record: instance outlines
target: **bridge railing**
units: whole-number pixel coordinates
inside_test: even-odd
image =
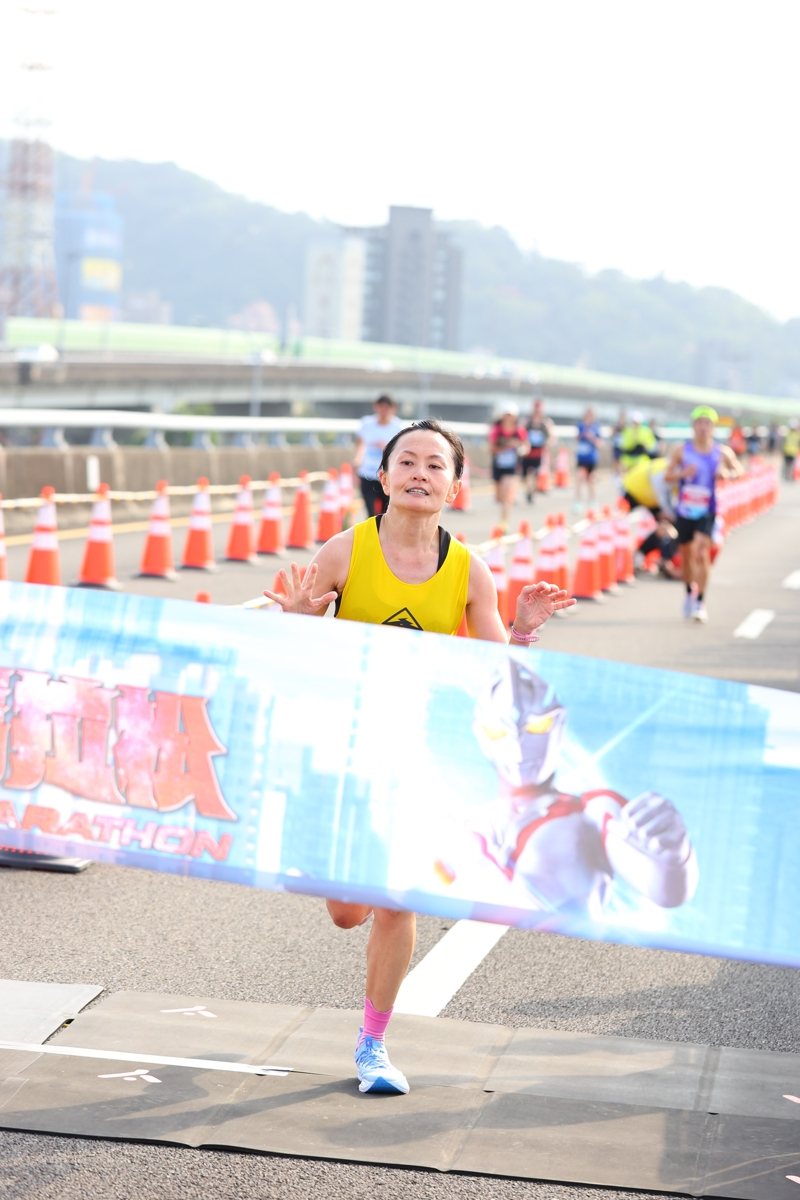
[[[0,430],[41,430],[43,434],[41,444],[50,447],[64,447],[64,430],[90,430],[90,445],[99,446],[114,445],[114,431],[131,431],[145,434],[144,445],[155,446],[164,445],[168,433],[190,433],[194,446],[207,447],[213,435],[232,440],[233,445],[248,446],[262,438],[268,445],[281,446],[293,443],[309,445],[332,444],[352,444],[360,422],[353,418],[292,417],[288,416],[262,417],[138,412],[127,410],[75,410],[36,408],[0,408]],[[487,423],[455,422],[447,421],[448,425],[467,442],[486,439]],[[574,427],[562,427],[564,437],[574,437]]]
[[[161,444],[168,433],[190,433],[198,446],[207,445],[212,435],[233,439],[234,445],[252,445],[258,438],[277,446],[298,443],[308,445],[352,443],[359,426],[358,418],[236,416],[142,412],[127,410],[73,410],[38,408],[0,408],[0,429],[42,430],[44,434],[43,445],[62,445],[65,429],[91,431],[90,445],[113,445],[113,431],[133,431],[145,434],[145,445]],[[487,422],[445,421],[466,443],[485,442],[489,426]],[[674,423],[660,428],[659,435],[663,441],[676,441],[691,436],[691,425]],[[577,436],[577,426],[573,423],[556,423],[554,431],[558,440],[571,443]],[[604,439],[610,437],[610,426],[601,429]]]

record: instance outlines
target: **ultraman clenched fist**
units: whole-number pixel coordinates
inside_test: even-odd
[[[663,907],[676,907],[691,898],[697,886],[698,874],[696,858],[681,816],[670,800],[655,791],[644,791],[624,805],[614,819],[608,823],[606,834],[606,852],[614,871],[638,891]]]

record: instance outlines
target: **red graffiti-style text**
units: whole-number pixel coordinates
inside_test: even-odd
[[[55,678],[44,672],[0,667],[0,779],[6,788],[31,791],[46,783],[88,800],[168,812],[193,802],[199,815],[212,819],[236,820],[235,814],[225,802],[213,766],[213,756],[227,753],[212,730],[204,697],[186,696],[125,685],[108,689],[96,681],[67,676]]]

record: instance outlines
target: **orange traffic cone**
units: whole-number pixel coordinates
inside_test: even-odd
[[[342,530],[342,516],[340,506],[340,496],[338,474],[336,470],[332,468],[328,472],[328,478],[324,486],[318,517],[316,539],[317,543],[323,543]]]
[[[491,538],[494,542],[484,555],[484,560],[489,567],[495,582],[498,597],[497,604],[499,614],[505,628],[510,624],[510,616],[508,598],[508,584],[505,561],[505,550],[501,540],[503,533],[503,527],[497,526],[492,530]]]
[[[565,447],[561,447],[556,454],[556,458],[554,484],[555,488],[568,488],[570,485],[570,459],[569,452]]]
[[[625,499],[620,499],[618,515],[614,521],[615,541],[615,574],[617,583],[627,585],[635,583],[635,577],[633,551],[633,540],[629,517],[629,507]]]
[[[55,488],[46,485],[41,491],[41,501],[37,517],[25,578],[25,582],[53,585],[61,585],[60,557],[58,548],[56,509],[53,499]]]
[[[339,471],[339,493],[340,509],[342,517],[342,529],[350,528],[355,520],[356,499],[352,465],[348,461],[341,464]]]
[[[735,485],[739,490],[742,514],[742,523],[749,522],[755,514],[755,469],[751,466],[744,478],[737,480]]]
[[[557,513],[555,517],[557,538],[556,542],[554,568],[555,582],[559,588],[567,589],[569,581],[569,536],[565,513]]]
[[[769,508],[777,503],[778,495],[778,473],[775,465],[765,465],[765,477],[764,484],[766,492],[765,503],[765,507]]]
[[[599,601],[603,600],[600,584],[600,575],[597,542],[597,532],[593,521],[589,521],[583,533],[579,544],[578,553],[571,594],[577,598]]]
[[[765,469],[766,509],[777,503],[778,493],[778,475],[777,470],[774,465],[768,465]]]
[[[730,528],[734,529],[742,523],[742,506],[740,500],[740,490],[733,481],[721,480],[717,486],[718,507],[720,511],[724,511]]]
[[[534,579],[534,569],[533,546],[530,526],[527,521],[521,520],[519,528],[519,539],[515,545],[513,550],[508,582],[508,610],[511,615],[516,613],[517,600],[524,587],[531,584]]]
[[[724,514],[729,528],[733,530],[735,522],[735,514],[733,510],[733,494],[728,480],[721,480],[717,481],[716,492],[716,503],[717,511]]]
[[[614,593],[618,591],[616,580],[615,545],[615,537],[611,512],[609,506],[604,506],[602,510],[602,518],[598,523],[598,555],[600,564],[601,586],[603,592]]]
[[[544,493],[549,492],[551,485],[550,462],[549,452],[545,449],[542,455],[540,468],[536,475],[536,488],[537,492]]]
[[[762,510],[766,510],[775,504],[777,500],[777,472],[774,465],[764,464],[762,472],[762,486],[763,490],[762,501]]]
[[[2,494],[0,494],[0,581],[8,580],[7,563],[7,554],[5,540],[5,531],[2,504]]]
[[[268,485],[263,502],[257,548],[257,554],[282,554],[284,550],[284,540],[282,519],[282,504],[280,484],[280,476],[278,472],[272,472],[269,476]]]
[[[306,549],[311,547],[314,541],[312,528],[309,485],[307,478],[308,472],[304,470],[299,472],[299,483],[296,491],[289,532],[286,542],[287,548],[298,549]]]
[[[211,507],[208,478],[200,477],[197,481],[197,492],[194,498],[181,566],[182,569],[198,569],[208,571],[216,571],[212,534]]]
[[[642,557],[640,548],[643,543],[656,528],[657,522],[649,510],[639,508],[638,517],[633,535],[633,539],[635,546],[634,569],[639,569],[651,574],[657,574],[661,553],[658,547],[650,551]]]
[[[255,550],[255,537],[253,521],[253,504],[250,475],[242,475],[240,479],[234,514],[230,529],[226,552],[226,560],[254,563],[257,561]]]
[[[281,595],[285,595],[285,590],[282,583],[280,570],[275,574],[272,585],[271,591]],[[299,568],[301,583],[304,578],[308,567],[304,565]],[[290,575],[289,570],[286,574]]]
[[[198,591],[195,596],[195,601],[201,603],[211,603],[211,597],[210,593],[203,591]]]
[[[142,557],[139,573],[140,577],[154,577],[174,580],[177,576],[174,566],[172,538],[170,519],[170,509],[167,482],[162,480],[156,483],[156,495],[151,512],[149,528]]]
[[[460,511],[468,511],[471,507],[471,489],[470,485],[471,481],[469,459],[465,456],[463,471],[461,479],[461,487],[453,502],[450,506],[451,510]]]
[[[643,565],[643,569],[650,575],[658,575],[658,566],[661,555],[660,548],[656,548],[648,552],[645,556]]]
[[[726,533],[726,529],[724,517],[718,513],[715,519],[712,531],[712,537],[710,551],[710,560],[712,564],[715,562],[724,544]]]
[[[546,526],[537,558],[535,573],[535,581],[556,584],[557,548],[558,535],[556,531],[555,521],[553,515],[548,515],[546,519]]]
[[[101,483],[98,488],[92,510],[88,536],[80,571],[78,585],[116,590],[121,586],[115,575],[114,551],[111,518],[111,506],[108,497],[109,487],[108,483]]]

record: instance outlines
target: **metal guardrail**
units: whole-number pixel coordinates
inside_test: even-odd
[[[0,427],[10,428],[118,430],[130,430],[166,433],[171,432],[282,435],[293,435],[303,437],[331,434],[351,438],[357,433],[359,418],[290,417],[195,415],[103,409],[71,410],[37,408],[0,408]],[[465,440],[485,439],[489,428],[488,422],[446,421],[447,426]],[[691,425],[665,425],[660,434],[662,440],[673,441],[691,436]],[[555,424],[556,439],[574,440],[577,434],[576,424]],[[605,426],[602,433],[606,437],[610,436],[610,427]]]
[[[156,446],[165,433],[191,433],[196,441],[204,442],[212,434],[232,435],[238,444],[245,445],[255,436],[263,436],[272,445],[285,445],[290,437],[310,445],[319,444],[320,435],[342,444],[351,443],[359,427],[359,418],[289,417],[196,415],[96,409],[88,410],[37,408],[0,408],[0,429],[43,429],[48,435],[43,445],[57,447],[64,446],[63,430],[88,429],[92,431],[91,445],[113,445],[112,430],[146,431],[148,445]],[[466,441],[485,439],[488,426],[484,423],[456,422],[446,423]],[[565,436],[574,435],[574,427],[564,427]]]
[[[99,426],[111,429],[156,430],[163,432],[194,431],[202,432],[249,433],[355,433],[359,425],[359,418],[306,418],[285,416],[269,417],[194,415],[102,409],[80,410],[37,408],[0,408],[0,425],[9,428],[95,428]],[[485,436],[487,423],[447,422],[461,436]]]

